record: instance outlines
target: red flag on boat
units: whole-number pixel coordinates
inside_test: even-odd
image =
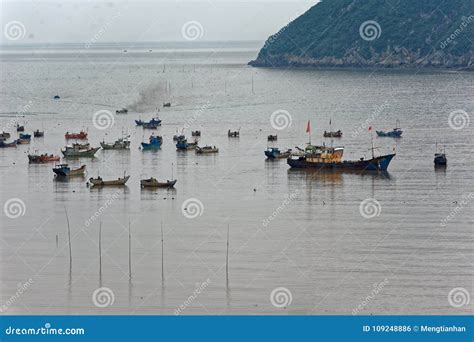
[[[369,126],[368,131],[371,131],[372,130],[372,126]]]
[[[307,125],[306,129],[306,133],[310,133],[311,131],[311,124],[309,119]]]

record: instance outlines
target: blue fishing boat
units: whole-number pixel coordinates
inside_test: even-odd
[[[198,142],[195,142],[191,143],[186,140],[188,139],[181,139],[177,141],[176,146],[177,150],[190,150],[195,149],[198,144]]]
[[[141,143],[143,150],[149,150],[158,149],[161,147],[162,143],[162,138],[161,136],[157,136],[151,135],[149,139],[149,143],[145,143],[143,142]]]
[[[270,159],[277,159],[288,158],[291,154],[291,149],[286,150],[288,151],[281,152],[279,148],[275,147],[271,147],[264,151],[264,152],[267,158]]]
[[[20,133],[19,136],[19,138],[25,140],[29,140],[31,139],[31,135],[30,134]]]
[[[79,176],[83,176],[86,170],[86,165],[82,165],[80,168],[76,169],[71,169],[68,164],[58,164],[60,165],[56,165],[53,169],[53,171],[57,176],[66,177]]]
[[[400,138],[403,132],[400,127],[399,121],[397,119],[397,124],[395,128],[391,131],[376,131],[376,132],[379,137],[387,137]]]
[[[153,122],[149,121],[151,122],[144,122],[142,125],[143,128],[146,129],[157,129],[160,125],[160,123]]]
[[[161,122],[163,121],[157,118],[152,118],[151,120],[147,122],[140,119],[139,120],[135,120],[135,122],[137,126],[144,126],[146,124],[148,125],[161,126]]]

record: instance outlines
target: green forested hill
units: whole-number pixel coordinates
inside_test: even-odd
[[[256,66],[351,66],[355,67],[376,66],[396,67],[403,66],[423,66],[472,68],[474,64],[474,0],[323,0],[269,38],[259,53],[257,59],[248,64]]]

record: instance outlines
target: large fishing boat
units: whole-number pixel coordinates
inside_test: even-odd
[[[94,157],[95,153],[101,148],[99,147],[95,148],[83,149],[79,149],[72,146],[66,146],[61,152],[63,153],[64,157],[90,157]]]
[[[337,147],[317,146],[308,144],[303,153],[296,154],[292,155],[287,159],[287,163],[293,168],[312,169],[348,170],[371,170],[386,171],[395,153],[376,157],[373,153],[374,149],[372,147],[372,158],[368,159],[360,158],[359,160],[351,161],[343,161],[342,159],[344,148],[342,147]]]
[[[128,140],[129,136],[126,137],[117,139],[115,142],[111,143],[107,143],[104,141],[100,143],[101,147],[105,150],[122,150],[129,149],[130,145],[130,141]]]

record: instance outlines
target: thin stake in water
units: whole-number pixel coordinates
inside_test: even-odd
[[[69,246],[70,264],[70,270],[72,267],[72,251],[71,242],[70,225],[68,215],[66,207],[65,208],[65,212],[67,221],[68,233],[68,242]]]
[[[132,273],[131,258],[131,225],[129,221],[129,276],[130,280],[132,277]]]
[[[228,281],[229,275],[228,270],[229,254],[229,234],[230,226],[228,223],[227,236],[227,243],[226,260],[226,278]]]
[[[161,237],[162,253],[162,279],[164,279],[164,247],[163,230],[163,225],[161,221]]]
[[[102,268],[101,247],[101,233],[102,223],[100,220],[99,235],[98,243],[99,249],[99,273],[101,276],[102,272]]]

